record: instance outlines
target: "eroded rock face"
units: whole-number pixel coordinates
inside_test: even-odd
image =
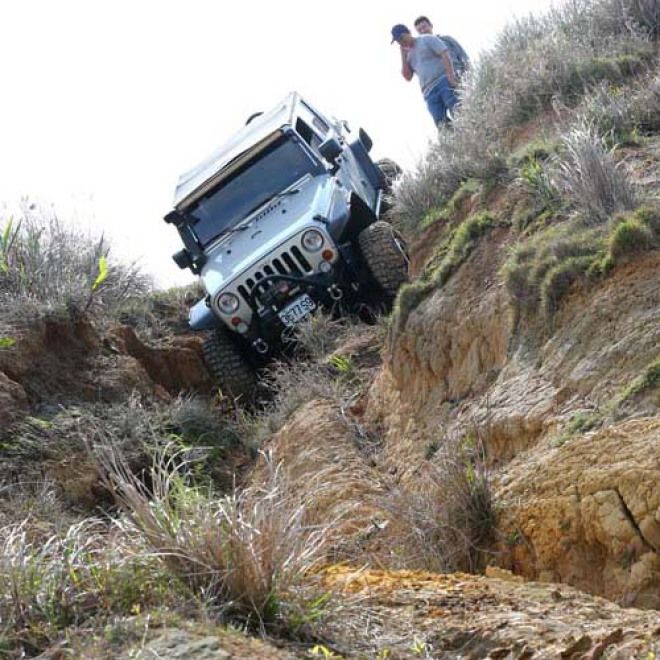
[[[495,493],[500,513],[500,527],[504,539],[498,547],[502,562],[531,579],[568,582],[580,588],[641,607],[660,608],[660,418],[629,421],[567,441],[559,447],[533,453],[512,461],[506,471],[497,476]]]
[[[584,290],[573,291],[553,320],[515,323],[499,273],[509,239],[501,234],[486,237],[445,286],[413,310],[402,333],[391,342],[383,370],[370,390],[368,418],[387,429],[383,460],[402,481],[414,482],[418,466],[427,460],[430,447],[448,437],[471,436],[482,441],[490,468],[499,486],[496,503],[503,497],[501,530],[513,547],[501,546],[503,564],[531,578],[567,582],[597,594],[646,607],[659,607],[658,551],[656,523],[660,498],[657,458],[660,454],[660,429],[652,426],[642,434],[641,427],[611,427],[609,437],[607,427],[623,417],[658,416],[657,395],[622,404],[622,393],[656,359],[660,338],[660,255],[657,250],[617,268],[610,276]],[[591,415],[596,425],[606,427],[598,452],[577,431],[562,447],[569,421],[578,413]]]
[[[115,402],[126,398],[134,391],[148,397],[169,398],[183,391],[211,392],[213,384],[202,358],[202,338],[194,334],[180,334],[157,346],[150,346],[139,338],[131,326],[117,326],[104,335],[87,317],[71,318],[60,316],[38,320],[29,327],[16,330],[14,345],[0,352],[0,428],[7,427],[25,415],[32,406],[82,401]]]
[[[375,652],[388,648],[393,657],[430,657],[448,660],[488,658],[499,659],[561,658],[574,660],[606,658],[624,660],[631,658],[653,657],[660,647],[660,618],[657,613],[621,608],[601,598],[589,596],[564,585],[547,585],[458,574],[444,575],[407,571],[358,570],[344,565],[328,569],[325,579],[329,586],[361,599],[360,611],[350,612],[355,620],[352,644],[373,645]],[[340,642],[347,631],[338,624],[335,638]]]
[[[12,380],[2,372],[0,370],[0,427],[6,427],[10,425],[28,411],[28,404],[27,395],[22,386]]]
[[[341,417],[335,405],[331,401],[314,400],[300,408],[283,428],[270,439],[264,449],[283,470],[282,482],[287,494],[297,497],[305,506],[307,524],[314,525],[332,523],[337,543],[347,547],[358,540],[361,534],[369,534],[374,513],[377,509],[374,503],[375,497],[383,492],[380,476],[359,453],[346,422]],[[250,480],[253,484],[267,484],[266,467],[262,459],[257,465]]]

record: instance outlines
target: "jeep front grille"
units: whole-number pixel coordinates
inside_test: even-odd
[[[273,285],[273,281],[268,281],[259,287],[259,282],[265,278],[274,275],[284,275],[301,276],[315,272],[313,268],[298,246],[294,245],[269,260],[269,262],[263,263],[244,280],[244,284],[239,285],[237,289],[242,298],[249,304],[250,300],[249,292],[253,290],[256,285],[257,293],[265,291]]]

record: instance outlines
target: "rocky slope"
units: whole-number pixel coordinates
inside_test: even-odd
[[[657,421],[659,401],[658,386],[638,387],[650,378],[655,384],[660,333],[660,255],[656,250],[622,265],[603,281],[575,287],[551,321],[519,317],[511,304],[500,273],[515,235],[507,228],[496,228],[484,238],[449,281],[410,312],[404,327],[392,334],[381,373],[369,394],[368,418],[387,429],[382,459],[405,482],[413,482],[431,447],[448,438],[472,434],[482,442],[494,481],[500,540],[491,560],[531,579],[565,582],[629,605],[656,607],[660,606],[660,428]]]

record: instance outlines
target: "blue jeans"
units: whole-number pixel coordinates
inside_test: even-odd
[[[452,87],[449,84],[447,76],[444,74],[436,84],[424,97],[427,104],[428,109],[432,116],[436,125],[441,123],[450,121],[449,113],[457,103],[457,98]]]

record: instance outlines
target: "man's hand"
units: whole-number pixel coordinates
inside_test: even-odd
[[[405,80],[410,81],[412,78],[414,73],[408,62],[408,55],[410,48],[405,46],[399,42],[402,65],[401,73]]]

